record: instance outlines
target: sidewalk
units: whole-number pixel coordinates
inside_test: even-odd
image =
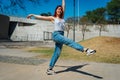
[[[55,70],[57,74],[55,75],[47,75],[46,72],[47,67],[48,69],[49,60],[45,60],[45,61],[39,64],[35,65],[21,64],[15,63],[0,62],[0,80],[119,80],[120,78],[120,64],[109,64],[103,63],[85,62],[78,61],[66,60],[58,60],[58,61],[54,69]],[[34,57],[37,55],[33,53],[29,53],[22,51],[24,50],[18,49],[0,49],[0,56],[9,56],[20,57],[29,58]]]

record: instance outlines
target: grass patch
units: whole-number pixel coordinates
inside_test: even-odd
[[[80,42],[78,43],[84,46],[90,48],[98,50],[96,51],[98,52],[94,55],[88,56],[85,55],[87,54],[81,53],[81,52],[71,48],[67,46],[64,46],[60,57],[62,59],[72,59],[76,60],[89,61],[99,62],[110,63],[114,63],[119,64],[120,62],[120,38],[108,37],[96,37],[94,38]],[[32,48],[34,49],[30,49],[29,51],[36,52],[42,55],[38,56],[38,57],[42,57],[49,58],[52,56],[54,49],[52,48]]]
[[[38,48],[34,48],[27,50],[30,52],[34,52],[39,54],[41,55],[37,57],[39,57],[50,58],[54,51],[54,48],[42,47]]]

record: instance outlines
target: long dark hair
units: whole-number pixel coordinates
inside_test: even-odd
[[[61,5],[58,5],[55,10],[54,15],[54,17],[58,16],[56,14],[56,10],[59,8],[57,7],[61,7],[62,11],[61,16],[60,14],[60,18],[63,18],[64,14],[63,9]]]

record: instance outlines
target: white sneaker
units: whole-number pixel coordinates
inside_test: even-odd
[[[54,70],[47,69],[47,73],[46,71],[47,75],[55,75],[56,74]]]
[[[88,48],[85,52],[86,52],[87,55],[90,55],[96,53],[96,50],[93,50]]]

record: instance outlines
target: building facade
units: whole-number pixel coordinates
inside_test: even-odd
[[[14,41],[51,41],[52,39],[52,33],[54,30],[54,24],[51,22],[42,20],[28,19],[24,18],[12,17],[10,15],[10,17],[2,15],[0,15],[0,39],[8,39]],[[99,25],[87,25],[85,33],[84,39],[87,39],[98,36],[107,36],[116,37],[120,37],[120,25],[103,25],[102,29]],[[76,25],[75,30],[75,41],[77,42],[82,40],[83,39],[83,35],[82,28],[83,30],[83,25]],[[73,39],[73,35],[74,31],[73,30],[73,26],[69,26],[69,30],[68,27],[68,25],[66,25],[67,28],[65,32],[65,36],[71,39]],[[101,29],[101,33],[100,31]]]

